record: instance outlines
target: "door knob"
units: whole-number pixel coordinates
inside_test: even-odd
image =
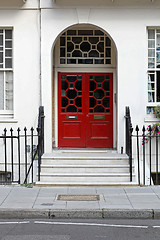
[[[86,116],[88,117],[88,113]]]

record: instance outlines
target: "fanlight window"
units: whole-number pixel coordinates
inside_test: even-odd
[[[60,64],[111,64],[111,41],[108,36],[101,31],[99,30],[67,30],[60,38]]]

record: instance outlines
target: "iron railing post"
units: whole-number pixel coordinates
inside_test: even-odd
[[[132,182],[132,134],[133,130],[132,125],[130,122],[130,125],[129,134],[130,132],[129,137],[130,146],[129,151],[130,149],[129,154],[130,168],[130,182]]]
[[[31,131],[31,158],[32,170],[31,175],[32,173],[32,184],[33,182],[33,160],[34,162],[33,153],[33,132],[34,130],[32,126]]]
[[[25,176],[27,176],[27,129],[25,126],[24,130],[25,138]],[[27,184],[27,180],[26,178],[24,183]]]
[[[11,159],[12,171],[11,180],[13,183],[14,177],[14,173],[13,160],[13,129],[12,128],[10,129],[11,135]]]
[[[145,141],[146,137],[145,132],[145,127],[144,125],[142,129],[143,135],[143,183],[145,186]]]
[[[156,133],[156,185],[158,185],[158,128],[157,124],[155,129]]]
[[[140,186],[140,167],[139,154],[139,128],[137,124],[136,129],[136,131],[137,135],[136,133],[137,141],[137,154],[138,168],[138,183]]]
[[[7,147],[6,136],[7,130],[5,127],[4,132],[4,141],[5,155],[5,182],[7,182]]]
[[[152,129],[150,124],[149,126],[149,130],[148,128],[149,132],[149,158],[150,172],[150,186],[151,184],[151,162],[152,164],[151,157],[151,153],[152,149],[151,151],[152,144],[151,146],[151,138],[152,140],[151,135]]]
[[[20,176],[21,172],[20,159],[20,128],[17,129],[18,135],[18,139],[17,137],[18,141],[18,163],[19,169],[18,170],[19,178],[18,182],[20,185],[21,179],[21,174]]]
[[[44,107],[42,106],[40,106],[39,109],[38,127],[37,129],[38,135],[38,181],[40,181],[40,177],[41,165],[41,157],[44,152]]]

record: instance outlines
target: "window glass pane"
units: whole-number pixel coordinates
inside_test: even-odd
[[[76,35],[76,30],[68,30],[67,33],[67,35]]]
[[[111,59],[106,59],[106,64],[111,64]]]
[[[4,108],[4,73],[2,72],[0,72],[0,110],[3,110]]]
[[[156,56],[157,66],[160,64],[160,52],[157,52]]]
[[[12,72],[6,72],[6,110],[13,110],[13,76]]]
[[[100,65],[107,64],[111,64],[111,41],[102,31],[98,30],[85,29],[77,30],[71,29],[73,30],[68,30],[65,34],[60,37],[60,46],[59,50],[60,58],[60,63],[63,64],[102,64]]]
[[[154,96],[154,92],[148,92],[148,102],[154,102],[155,101]]]
[[[0,35],[0,45],[3,45],[3,35]]]
[[[95,30],[95,35],[102,35],[103,37],[104,33],[103,32],[99,30]]]
[[[160,102],[160,71],[157,71],[157,90],[156,88],[157,92],[157,102]]]
[[[0,52],[0,63],[3,63],[3,52]]]
[[[65,37],[60,37],[60,46],[65,46]]]
[[[81,35],[93,35],[93,30],[78,30],[78,34]]]
[[[12,59],[10,58],[6,58],[5,61],[5,68],[12,68]]]
[[[12,48],[12,41],[6,41],[5,43],[5,47],[8,48]]]
[[[12,39],[12,30],[5,30],[5,39]]]
[[[106,39],[106,46],[111,46],[111,41],[107,36]]]
[[[155,55],[155,50],[153,49],[149,49],[148,52],[148,56],[150,57],[154,57]]]
[[[106,48],[106,57],[111,57],[111,49],[110,48]]]
[[[95,64],[104,64],[104,59],[95,59]]]
[[[152,107],[147,107],[147,114],[151,114],[152,113],[153,115],[154,111],[154,108]]]
[[[65,59],[60,59],[60,64],[65,64]]]
[[[155,39],[155,30],[154,29],[152,30],[148,30],[148,39]]]
[[[148,74],[148,82],[154,82],[155,80],[154,76],[156,75],[153,74]],[[150,73],[150,72],[149,71],[149,73]]]
[[[148,43],[148,48],[155,48],[155,41],[153,40],[149,40]]]
[[[60,57],[65,57],[65,48],[60,48]]]
[[[8,57],[12,57],[12,50],[5,50],[5,56]]]
[[[148,68],[154,68],[155,66],[155,58],[149,58],[148,61]]]
[[[160,51],[160,35],[157,35],[157,45],[156,50],[159,51]]]

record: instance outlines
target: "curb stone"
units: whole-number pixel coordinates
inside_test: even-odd
[[[128,219],[153,219],[154,217],[154,210],[146,210],[128,209],[130,210],[126,209],[116,209],[112,210],[108,209],[110,210],[103,210],[103,217],[106,218],[111,218]],[[160,211],[159,213],[159,219],[160,217]]]
[[[49,209],[45,210],[39,209],[0,209],[0,219],[52,219],[58,219],[56,218],[63,219],[104,219],[111,219],[115,218],[120,219],[160,219],[160,210],[148,210],[126,209],[118,209],[110,210],[112,209],[104,210],[53,210]]]
[[[41,219],[48,219],[49,217],[49,210],[42,210],[26,209],[0,209],[0,219],[25,219],[23,218],[30,219],[38,218]]]
[[[153,211],[154,213],[154,219],[160,219],[160,210],[155,210]]]
[[[98,219],[103,218],[102,214],[102,210],[60,210],[62,211],[58,210],[52,210],[50,213],[50,218],[68,218],[73,219],[77,218],[82,219]]]

